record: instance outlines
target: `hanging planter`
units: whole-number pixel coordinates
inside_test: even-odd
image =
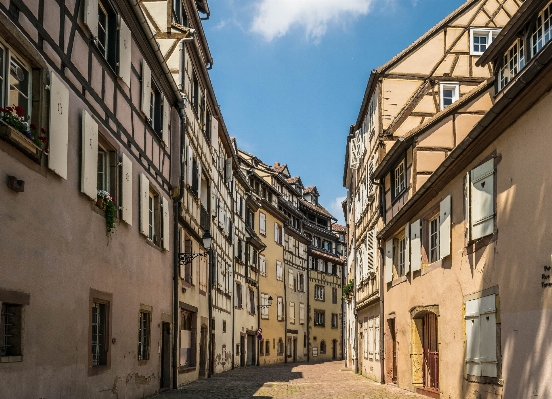
[[[108,238],[110,238],[115,229],[116,211],[116,207],[115,200],[109,192],[102,190],[98,190],[97,195],[96,205],[105,212],[106,222],[106,234]]]

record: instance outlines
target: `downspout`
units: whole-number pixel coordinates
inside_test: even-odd
[[[185,133],[186,129],[185,100],[180,100],[178,106],[179,106],[180,128],[180,177],[179,192],[177,197],[173,199],[174,236],[173,238],[174,244],[173,248],[174,254],[173,279],[173,368],[173,389],[177,389],[178,385],[178,341],[179,325],[178,321],[179,311],[179,266],[180,268],[179,259],[179,218],[181,202],[184,192],[184,161],[185,157],[184,152]]]
[[[380,372],[381,384],[385,384],[385,373],[384,364],[385,366],[384,357],[384,351],[381,349],[384,348],[384,329],[385,325],[384,320],[384,279],[382,271],[384,267],[384,250],[380,243],[378,247],[380,254],[380,265],[382,265],[380,268],[380,332],[379,330],[380,338],[380,343],[379,347],[380,357]]]
[[[213,251],[212,247],[208,250],[209,268],[210,273],[208,281],[208,344],[209,364],[207,376],[210,379],[214,371],[212,368],[214,368],[214,360],[213,353],[214,351],[212,339],[212,328],[213,330],[212,321],[212,290],[213,286],[212,281],[214,275],[213,266]]]
[[[311,344],[310,335],[310,319],[311,321],[310,312],[310,271],[309,256],[308,246],[310,245],[307,245],[307,266],[306,274],[307,296],[307,302],[306,300],[307,306],[307,325],[307,362],[310,362],[310,342]]]
[[[284,247],[282,247],[283,261],[282,268],[283,276],[282,278],[284,285],[283,311],[282,311],[284,318],[284,363],[287,363],[287,326],[288,320],[289,314],[288,316],[289,307],[287,303],[287,290],[286,273],[289,273],[289,270],[286,271],[285,264],[285,260]],[[282,242],[285,246],[285,237],[284,239],[285,232],[285,228],[282,228]]]
[[[234,290],[233,290],[235,286],[234,281],[234,276],[236,264],[235,257],[236,259],[236,249],[234,243],[232,246],[232,282],[231,280],[232,288],[231,310],[232,312],[232,353],[231,357],[232,361],[232,371],[235,367],[235,306],[235,299]],[[234,230],[232,233],[233,242],[235,242],[236,237],[235,235],[237,228],[236,229],[235,210],[234,190],[235,188],[233,179],[231,183],[232,191],[232,199],[231,203],[232,205],[231,212],[233,219],[232,226]]]

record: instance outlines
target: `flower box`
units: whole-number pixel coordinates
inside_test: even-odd
[[[4,140],[8,142],[20,150],[36,162],[40,163],[43,152],[41,148],[36,145],[28,138],[22,133],[10,126],[0,123],[0,137]]]

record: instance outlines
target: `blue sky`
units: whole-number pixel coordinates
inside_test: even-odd
[[[340,222],[344,222],[340,204],[347,193],[342,184],[346,138],[351,124],[356,121],[370,71],[381,65],[405,48],[466,0],[210,0],[211,18],[203,23],[214,61],[211,78],[230,136],[236,137],[239,147],[255,155],[271,166],[275,161],[287,164],[293,176],[300,175],[305,186],[316,185],[321,195],[320,201]]]

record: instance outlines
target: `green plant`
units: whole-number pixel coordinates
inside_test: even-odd
[[[343,288],[343,299],[348,299],[349,295],[353,292],[354,286],[354,281],[355,280],[351,279],[348,284],[346,284]]]
[[[20,132],[34,143],[38,148],[45,149],[47,142],[47,131],[43,128],[38,129],[35,125],[30,122],[30,117],[27,117],[29,120],[25,120],[23,108],[15,105],[13,106],[4,108],[0,106],[0,120]],[[47,147],[44,152],[48,152]]]
[[[102,200],[101,203],[100,208],[105,211],[106,221],[106,235],[111,238],[111,235],[115,229],[116,209],[115,200],[109,192],[102,190],[98,190],[97,194],[98,198]]]

